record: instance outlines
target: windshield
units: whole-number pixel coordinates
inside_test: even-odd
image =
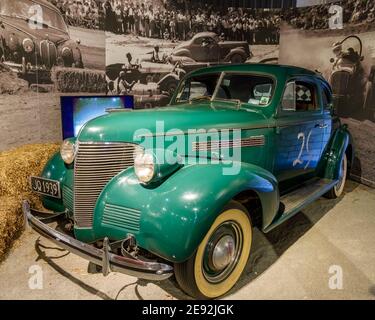
[[[197,99],[211,99],[220,76],[219,72],[214,74],[208,74],[189,78],[185,80],[179,88],[176,98],[176,102],[179,103],[184,102],[188,102]]]
[[[274,89],[274,82],[271,77],[252,74],[242,74],[228,73],[218,74],[209,74],[188,78],[180,85],[175,101],[177,103],[189,102],[202,99],[209,100],[231,100],[256,106],[265,106],[270,103]]]
[[[44,6],[42,6],[29,0],[20,0],[14,1],[4,0],[0,0],[0,14],[7,16],[26,20],[31,22],[35,22],[34,21],[43,23],[43,27],[50,27],[58,29],[67,32],[67,28],[65,23],[63,19],[59,13]]]

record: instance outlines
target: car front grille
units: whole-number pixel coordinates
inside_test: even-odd
[[[134,161],[134,152],[137,145],[128,143],[85,143],[79,142],[77,153],[75,160],[74,177],[74,215],[76,226],[83,228],[89,228],[92,226],[94,209],[98,198],[105,185],[109,182],[109,180],[122,171],[133,165]]]
[[[46,66],[47,68],[51,68],[52,66],[56,65],[57,57],[57,49],[54,43],[48,40],[44,40],[40,42],[40,53],[41,59],[42,64]]]
[[[63,201],[64,206],[71,212],[73,212],[73,193],[72,189],[64,185],[62,189]]]

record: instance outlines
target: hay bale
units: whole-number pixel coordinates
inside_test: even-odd
[[[22,206],[20,197],[14,197],[4,196],[0,198],[0,260],[4,255],[7,251],[11,244],[14,239],[19,235],[23,225],[23,219],[21,207]]]
[[[55,67],[51,73],[51,77],[58,91],[63,92],[77,92],[100,93],[105,93],[107,85],[106,80],[105,72],[100,70],[86,69],[75,68]]]
[[[59,149],[59,144],[34,144],[30,145],[27,145],[7,151],[0,152],[0,195],[16,196],[30,192],[29,181],[29,177],[32,175],[39,175],[48,159]]]
[[[22,200],[27,199],[30,201],[31,206],[38,209],[42,209],[42,205],[38,196],[34,195],[26,194],[15,196],[1,196],[0,199],[0,261],[2,260],[15,239],[21,234],[24,225],[24,221],[22,211]]]
[[[7,151],[0,152],[0,246],[0,262],[8,249],[21,232],[23,227],[22,200],[26,199],[30,201],[31,206],[37,209],[43,209],[39,196],[31,192],[29,185],[29,175],[39,175],[48,159],[59,149],[59,144],[37,144],[27,145]]]
[[[0,94],[8,94],[12,95],[17,94],[24,92],[28,90],[28,82],[20,78],[6,66],[0,63],[0,70],[1,74],[0,81]]]

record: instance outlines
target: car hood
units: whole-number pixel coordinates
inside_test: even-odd
[[[189,48],[191,43],[191,41],[188,41],[184,42],[174,47],[172,51],[172,54],[177,51],[181,49]]]
[[[186,133],[190,130],[205,129],[203,130],[216,129],[245,129],[267,127],[269,122],[261,111],[242,108],[237,111],[234,103],[228,103],[214,102],[210,103],[206,102],[189,105],[182,105],[153,109],[112,112],[100,117],[94,119],[85,124],[78,135],[79,142],[137,142],[141,136],[153,136],[163,134],[172,135],[176,132],[182,132]]]
[[[11,18],[0,16],[3,22],[8,25],[16,31],[16,34],[21,34],[25,37],[28,37],[35,41],[48,39],[53,42],[57,44],[65,41],[69,39],[69,35],[63,31],[49,27],[49,28],[38,29],[34,29],[30,28],[27,22],[21,19]]]

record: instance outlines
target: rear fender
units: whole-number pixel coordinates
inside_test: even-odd
[[[329,179],[335,180],[339,178],[340,174],[341,166],[341,162],[349,145],[352,146],[352,138],[347,128],[347,125],[342,125],[337,129],[333,136],[332,136],[321,162],[319,166],[320,176]],[[349,163],[353,163],[354,153],[352,149],[351,155],[351,159],[348,159]]]

